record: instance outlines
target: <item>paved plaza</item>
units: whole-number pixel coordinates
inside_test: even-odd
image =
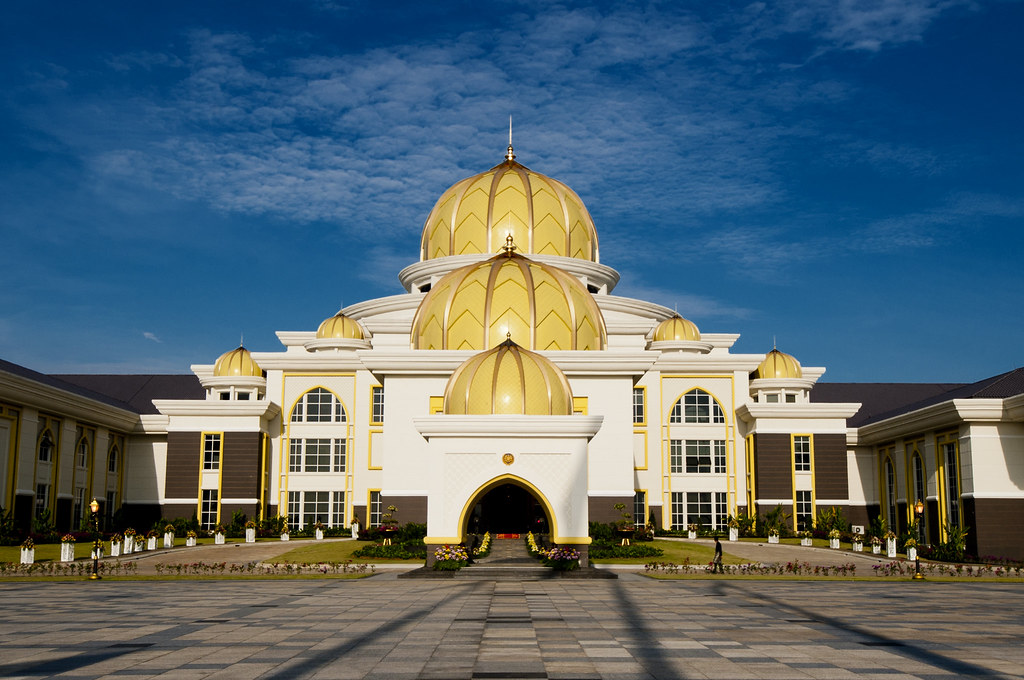
[[[35,582],[15,580],[0,581],[0,677],[316,678],[562,679],[633,678],[887,678],[1024,677],[1024,586],[1018,583],[979,582],[959,583],[695,580],[657,581],[625,573],[617,580],[583,581],[548,580],[507,582],[424,580],[399,580],[393,572],[362,580],[166,581]]]

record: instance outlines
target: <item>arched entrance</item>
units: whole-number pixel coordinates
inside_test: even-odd
[[[537,533],[549,533],[550,519],[543,504],[528,488],[510,481],[505,481],[492,487],[477,498],[468,515],[465,530],[471,533],[483,533],[500,534],[517,533],[524,534],[530,531]]]

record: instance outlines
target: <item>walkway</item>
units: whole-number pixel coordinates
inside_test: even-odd
[[[717,678],[1024,678],[1024,586],[1015,583],[682,581],[656,581],[628,574],[617,580],[508,582],[406,581],[389,574],[362,580],[67,582],[0,581],[0,677],[151,678],[162,677],[218,680],[303,678],[330,679],[560,680]]]

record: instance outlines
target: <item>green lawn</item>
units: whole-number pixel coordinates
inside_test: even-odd
[[[682,541],[656,539],[651,542],[636,542],[635,545],[647,545],[662,549],[664,554],[660,557],[656,557],[601,559],[592,559],[594,564],[637,564],[641,565],[653,562],[669,562],[683,565],[688,559],[690,564],[706,564],[712,561],[714,553],[714,543],[695,543]],[[742,564],[748,561],[730,555],[728,551],[728,544],[723,541],[723,562],[727,564]]]

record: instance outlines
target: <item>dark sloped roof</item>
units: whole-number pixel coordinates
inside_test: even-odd
[[[850,427],[858,427],[955,399],[988,398],[1005,398],[1024,393],[1024,368],[1017,369],[970,384],[922,383],[820,383],[815,385],[810,394],[811,401],[825,403],[850,402],[861,402],[863,407],[847,422]]]
[[[195,375],[165,375],[74,374],[50,376],[85,389],[117,400],[128,405],[130,409],[140,414],[154,414],[159,413],[152,403],[152,399],[205,399],[205,391]]]
[[[29,380],[119,408],[130,411],[140,412],[126,401],[108,393],[92,389],[87,386],[65,380],[58,376],[43,374],[13,363],[0,359],[0,371],[9,373]]]

